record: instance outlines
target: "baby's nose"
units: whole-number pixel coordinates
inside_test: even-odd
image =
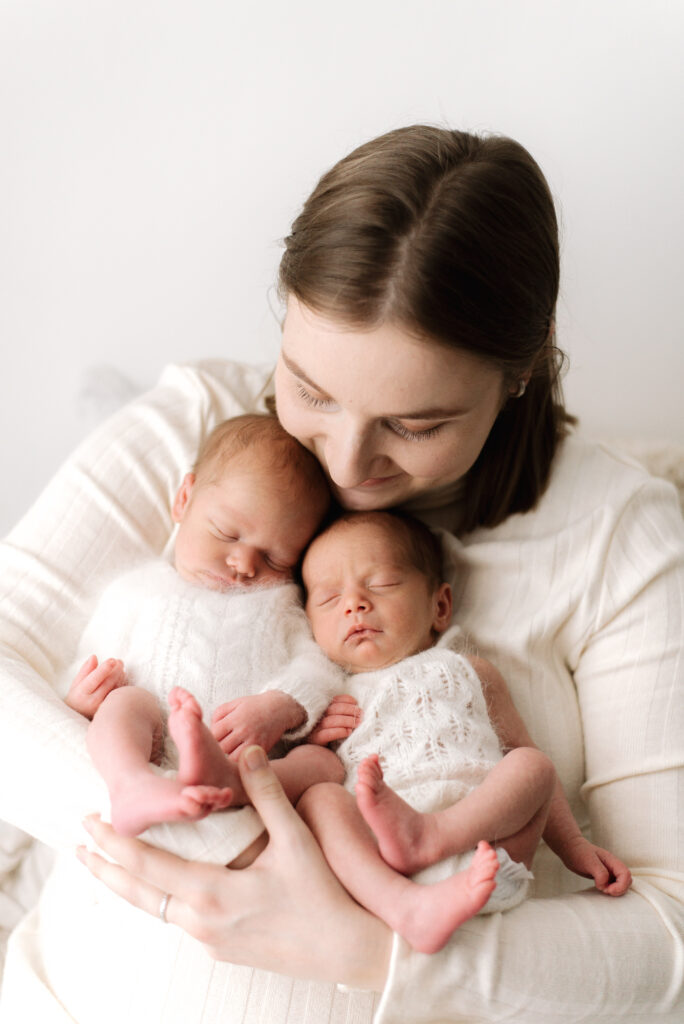
[[[238,574],[252,579],[256,576],[258,565],[258,555],[257,550],[247,545],[237,544],[228,556],[227,561]]]
[[[366,595],[359,593],[352,593],[347,596],[345,600],[345,614],[353,614],[359,611],[368,611],[370,604]]]

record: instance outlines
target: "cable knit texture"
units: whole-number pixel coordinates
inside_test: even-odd
[[[129,682],[156,694],[165,710],[171,688],[181,684],[197,698],[208,721],[216,706],[238,697],[273,689],[288,693],[305,708],[307,719],[288,739],[308,733],[343,683],[343,674],[322,653],[312,638],[310,627],[302,606],[299,588],[293,583],[264,587],[252,586],[213,591],[182,579],[169,563],[158,559],[122,575],[105,589],[82,639],[74,668],[67,675],[66,686],[83,658],[94,652],[99,658],[120,657],[124,662]]]

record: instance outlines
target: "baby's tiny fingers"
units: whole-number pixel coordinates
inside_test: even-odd
[[[354,730],[351,728],[338,728],[319,728],[313,731],[307,738],[308,742],[318,745],[325,746],[334,741],[341,740],[348,738]]]
[[[358,719],[352,715],[326,715],[319,724],[318,728],[326,729],[339,728],[353,729],[358,723]]]
[[[96,655],[90,655],[80,668],[74,680],[74,685],[79,684],[97,667],[98,661]]]

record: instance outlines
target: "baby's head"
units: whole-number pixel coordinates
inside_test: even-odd
[[[270,584],[287,580],[328,509],[330,498],[327,482],[316,458],[291,437],[273,416],[248,414],[225,421],[212,432],[200,453],[193,472],[186,475],[173,503],[172,516],[179,527],[175,547],[174,565],[182,577],[212,589],[221,590],[236,584]]]
[[[451,589],[443,579],[441,545],[426,526],[409,516],[382,511],[345,514],[312,541],[304,558],[302,572],[306,595],[306,610],[315,639],[330,659],[352,673],[382,668],[431,647],[450,622],[452,607]]]

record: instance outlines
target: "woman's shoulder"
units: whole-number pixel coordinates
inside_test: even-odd
[[[165,389],[184,396],[189,400],[200,402],[213,412],[217,421],[248,411],[266,411],[266,399],[272,394],[273,364],[254,365],[228,360],[213,359],[181,364],[169,364],[163,370],[157,387],[161,392]]]
[[[556,455],[549,483],[535,508],[529,512],[512,516],[495,530],[505,534],[524,536],[531,531],[538,536],[547,531],[551,533],[570,528],[575,524],[585,522],[587,517],[600,518],[607,524],[617,522],[631,503],[644,495],[652,507],[662,506],[667,515],[677,504],[676,492],[672,484],[663,479],[654,477],[642,463],[628,453],[601,441],[593,440],[573,432],[562,443]]]

